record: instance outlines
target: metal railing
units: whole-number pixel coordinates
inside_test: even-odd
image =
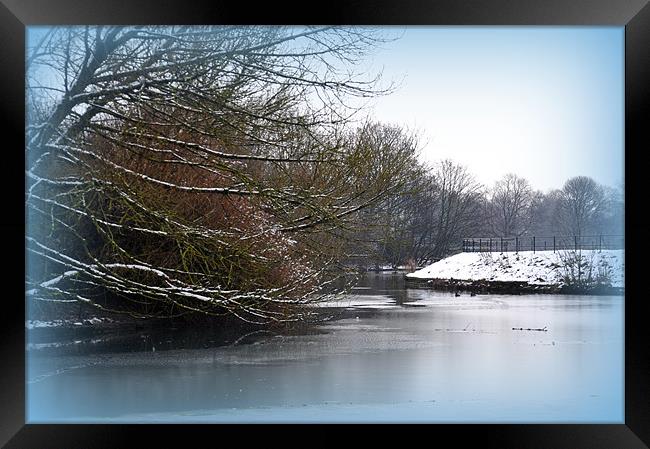
[[[501,252],[538,251],[579,250],[603,250],[624,249],[625,245],[624,235],[589,235],[585,236],[538,236],[504,237],[466,238],[462,239],[462,252]]]

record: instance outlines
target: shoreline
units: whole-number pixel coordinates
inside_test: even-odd
[[[419,288],[443,291],[448,292],[464,292],[486,294],[509,294],[513,295],[530,294],[565,294],[588,295],[617,295],[624,296],[624,287],[614,287],[602,285],[587,287],[567,286],[556,284],[532,284],[526,281],[465,280],[460,279],[424,278],[415,278],[404,275],[406,286],[412,288]]]

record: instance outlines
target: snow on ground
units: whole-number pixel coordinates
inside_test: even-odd
[[[408,278],[431,279],[477,280],[500,281],[523,281],[533,284],[561,284],[563,269],[562,258],[573,252],[561,251],[523,251],[518,253],[510,252],[501,253],[493,252],[468,252],[460,253],[437,262],[413,273],[407,274]],[[602,270],[608,267],[611,274],[611,283],[613,287],[624,287],[624,250],[582,250],[581,254],[584,260],[590,261],[598,269]]]
[[[61,319],[48,321],[34,320],[27,320],[24,326],[28,329],[51,327],[74,326],[90,325],[94,325],[104,323],[110,323],[114,322],[111,318],[105,318],[93,317],[89,319],[84,319],[80,321],[76,320],[63,320]]]

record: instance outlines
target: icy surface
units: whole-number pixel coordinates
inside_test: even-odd
[[[264,333],[256,341],[245,340],[225,346],[165,350],[165,341],[147,339],[146,350],[127,352],[81,353],[82,342],[56,348],[32,346],[27,369],[28,422],[171,422],[584,422],[623,423],[623,296],[542,295],[460,295],[405,288],[402,274],[368,275],[367,289],[357,289],[340,306],[345,316],[319,326],[311,334],[291,335]]]

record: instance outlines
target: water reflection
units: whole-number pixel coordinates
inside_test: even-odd
[[[342,301],[325,307],[339,306],[339,319],[320,325],[315,333],[297,335],[258,334],[235,345],[190,349],[149,350],[122,352],[84,352],[79,354],[33,349],[30,353],[28,375],[28,411],[30,422],[279,422],[623,422],[623,297],[535,295],[515,296],[498,295],[456,296],[452,294],[405,288],[402,275],[370,274]],[[543,328],[547,331],[519,331],[512,328]]]

